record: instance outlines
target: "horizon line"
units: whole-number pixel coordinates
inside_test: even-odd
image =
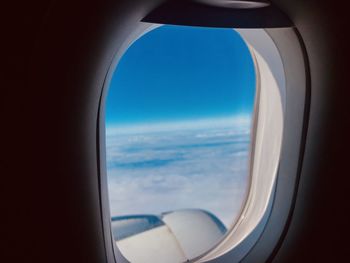
[[[105,130],[106,135],[111,135],[117,133],[131,133],[165,131],[172,130],[195,129],[205,128],[212,127],[220,127],[241,126],[245,126],[250,124],[252,120],[252,114],[243,114],[225,117],[198,118],[191,119],[187,119],[171,121],[145,122],[122,124],[105,124],[106,132]]]

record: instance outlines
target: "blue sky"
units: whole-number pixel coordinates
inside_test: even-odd
[[[238,33],[231,29],[208,28],[166,25],[158,28],[146,34],[132,44],[121,59],[112,78],[107,99],[106,116],[107,127],[146,123],[157,123],[187,120],[230,117],[240,115],[250,115],[253,110],[255,87],[255,76],[253,62],[247,47]]]

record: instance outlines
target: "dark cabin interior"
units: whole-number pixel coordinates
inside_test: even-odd
[[[256,14],[232,11],[219,8],[209,17],[204,7],[193,17],[191,10],[197,4],[190,3],[180,16],[182,3],[170,3],[171,8],[163,5],[165,0],[45,1],[6,1],[2,2],[1,31],[2,38],[1,132],[1,243],[0,262],[115,262],[103,229],[104,220],[101,215],[102,203],[100,192],[100,160],[98,120],[103,83],[114,54],[128,34],[139,21],[150,19],[162,23],[164,18],[153,11],[160,7],[164,9],[172,23],[190,23],[194,25],[214,19],[222,26],[272,26],[276,23],[292,23],[297,29],[304,43],[310,69],[310,103],[306,121],[307,130],[300,160],[299,178],[293,206],[283,232],[267,259],[260,262],[345,262],[348,257],[349,212],[348,194],[350,190],[349,182],[348,156],[350,127],[348,78],[349,42],[347,34],[349,25],[346,1],[334,2],[310,0],[270,0],[280,14],[268,20],[269,12]]]

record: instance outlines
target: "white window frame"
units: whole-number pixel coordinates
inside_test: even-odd
[[[250,170],[251,176],[250,188],[246,203],[238,220],[222,241],[214,248],[204,255],[192,260],[194,262],[238,262],[246,260],[267,258],[278,241],[287,221],[295,193],[302,135],[306,92],[306,77],[307,73],[301,44],[294,28],[280,28],[278,29],[252,29],[238,30],[247,43],[255,63],[257,84],[256,89],[256,102],[255,107]],[[139,27],[130,34],[116,54],[106,77],[103,94],[101,101],[99,133],[100,138],[101,172],[101,192],[103,224],[107,242],[114,253],[114,259],[118,262],[128,262],[123,256],[117,247],[112,236],[108,198],[105,150],[105,128],[104,107],[109,84],[117,64],[124,53],[131,44],[144,34],[160,26],[158,25],[140,22]],[[108,261],[115,262],[110,257]]]

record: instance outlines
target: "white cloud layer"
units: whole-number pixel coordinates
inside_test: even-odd
[[[248,187],[248,167],[250,135],[250,119],[237,118],[236,121],[228,120],[194,122],[183,125],[177,124],[155,125],[151,127],[143,126],[130,130],[107,129],[107,167],[111,216],[137,214],[159,214],[166,211],[187,208],[197,208],[204,209],[216,215],[227,226],[231,225],[238,214],[244,202]]]

